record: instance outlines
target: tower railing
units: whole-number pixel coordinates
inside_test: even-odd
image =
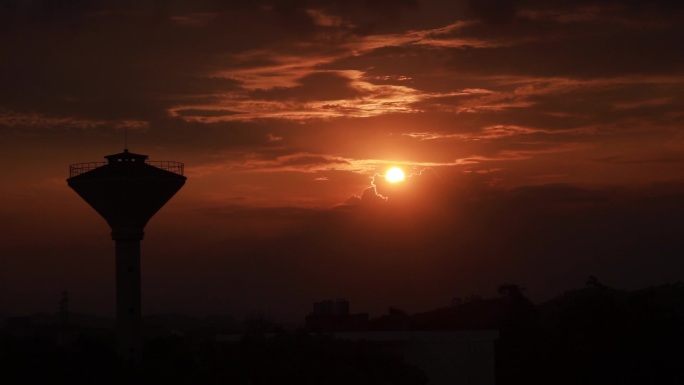
[[[84,173],[100,167],[107,164],[107,162],[86,162],[84,163],[79,163],[70,165],[70,178]]]
[[[152,161],[146,160],[145,163],[163,170],[171,172],[180,175],[184,175],[184,164],[180,162],[172,161]],[[108,162],[85,162],[70,165],[70,177],[74,177],[108,164]]]
[[[150,161],[146,160],[145,163],[161,169],[167,171],[175,173],[179,175],[184,175],[184,164],[180,162],[172,161]]]

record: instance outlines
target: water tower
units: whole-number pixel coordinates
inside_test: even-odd
[[[118,352],[121,357],[138,361],[142,358],[141,316],[140,242],[143,238],[144,227],[153,215],[184,185],[186,179],[183,175],[183,163],[168,161],[150,162],[147,155],[134,154],[125,149],[122,153],[106,156],[107,162],[94,162],[74,164],[70,166],[70,177],[66,182],[73,189],[108,222],[112,230],[111,235],[115,242],[116,266],[116,304]]]

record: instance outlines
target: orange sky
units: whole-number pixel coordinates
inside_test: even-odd
[[[318,299],[347,297],[357,310],[376,311],[392,305],[416,311],[449,303],[452,296],[494,292],[497,285],[510,280],[525,286],[540,299],[583,282],[591,273],[628,288],[677,280],[681,247],[674,241],[684,188],[684,95],[683,6],[667,1],[569,0],[557,1],[312,1],[143,1],[125,6],[114,0],[38,2],[13,0],[0,3],[0,120],[0,158],[6,166],[0,193],[0,312],[53,311],[64,288],[73,292],[75,310],[108,314],[113,308],[113,247],[106,224],[66,184],[68,164],[97,160],[123,149],[126,130],[130,151],[151,155],[150,159],[184,161],[188,184],[151,220],[143,246],[144,300],[147,311],[230,312],[262,311],[297,319]],[[401,166],[411,178],[390,187],[378,177],[390,166]]]

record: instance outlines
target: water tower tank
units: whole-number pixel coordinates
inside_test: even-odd
[[[169,161],[150,162],[147,155],[133,154],[126,149],[122,153],[106,156],[107,162],[93,162],[70,165],[70,177],[66,182],[73,189],[108,222],[112,230],[111,234],[116,246],[116,306],[118,351],[120,356],[137,361],[141,359],[142,333],[140,287],[140,242],[143,238],[144,227],[151,218],[185,183],[182,163]]]

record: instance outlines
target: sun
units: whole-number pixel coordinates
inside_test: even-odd
[[[390,183],[396,183],[404,181],[405,177],[405,173],[404,172],[401,168],[397,167],[392,167],[386,171],[385,176],[386,181]]]

